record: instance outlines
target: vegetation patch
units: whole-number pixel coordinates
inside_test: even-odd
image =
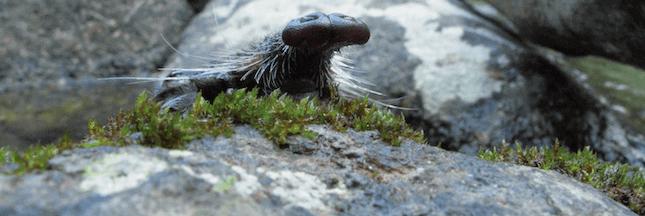
[[[588,56],[589,57],[568,58],[565,62],[567,66],[575,68],[588,75],[589,79],[588,81],[593,87],[597,93],[604,96],[613,104],[618,104],[627,110],[627,116],[622,115],[618,115],[641,133],[645,133],[645,116],[639,116],[639,112],[645,112],[645,84],[645,71],[632,66],[626,65],[602,58],[598,57]]]
[[[61,152],[62,150],[71,149],[76,146],[69,136],[69,131],[67,131],[61,139],[57,143],[49,145],[43,146],[39,144],[30,147],[21,153],[10,150],[8,146],[2,147],[0,149],[0,165],[6,162],[11,162],[17,164],[18,168],[12,172],[13,174],[20,175],[33,170],[38,169],[42,170],[48,168],[48,160]]]
[[[74,142],[66,136],[58,142],[47,146],[38,145],[30,148],[22,154],[5,148],[0,148],[0,163],[9,161],[18,164],[19,168],[12,173],[21,174],[37,169],[44,169],[48,167],[47,160],[66,149],[91,147],[103,145],[114,146],[123,146],[136,144],[174,149],[182,149],[185,143],[196,138],[209,134],[214,136],[223,135],[230,137],[236,124],[248,124],[261,131],[278,146],[285,145],[288,137],[294,135],[301,135],[313,139],[317,134],[306,129],[310,124],[329,124],[336,130],[343,132],[350,128],[360,131],[378,130],[383,140],[399,147],[403,138],[410,138],[418,142],[424,143],[423,132],[413,129],[405,123],[403,117],[396,117],[387,110],[380,110],[371,106],[366,96],[363,100],[350,100],[334,95],[329,103],[321,103],[316,98],[294,101],[289,97],[281,96],[278,90],[265,97],[257,97],[258,89],[248,90],[242,89],[229,94],[221,94],[211,103],[207,102],[198,94],[193,109],[184,113],[161,110],[161,106],[148,97],[145,91],[139,96],[134,107],[127,112],[121,111],[118,115],[111,117],[106,125],[101,125],[98,121],[90,119],[88,125],[90,135],[84,141]]]
[[[611,163],[600,161],[594,153],[588,147],[575,153],[569,152],[556,140],[555,145],[550,149],[541,149],[539,150],[535,147],[524,149],[523,150],[517,142],[515,149],[510,148],[508,143],[503,142],[501,149],[485,150],[480,149],[478,156],[484,159],[497,162],[510,162],[516,164],[535,167],[545,170],[554,170],[592,186],[617,201],[628,207],[639,215],[645,215],[645,183],[644,172],[640,168],[618,163]]]

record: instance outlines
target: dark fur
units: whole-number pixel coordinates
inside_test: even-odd
[[[375,93],[359,86],[361,81],[354,78],[345,72],[349,67],[349,62],[337,53],[343,47],[356,44],[364,44],[369,38],[369,30],[364,23],[351,17],[340,14],[331,14],[313,13],[294,20],[281,32],[267,36],[262,41],[245,46],[221,56],[218,61],[214,62],[207,68],[180,70],[172,72],[164,81],[155,98],[165,108],[169,108],[173,111],[184,111],[191,107],[198,92],[202,91],[202,96],[207,100],[211,101],[220,93],[235,89],[259,87],[261,95],[266,95],[279,88],[283,92],[297,100],[307,97],[317,97],[323,100],[330,99],[330,84],[335,85],[346,95],[365,95],[359,92],[368,92]]]

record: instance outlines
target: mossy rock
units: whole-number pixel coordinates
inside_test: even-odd
[[[211,103],[204,100],[199,93],[192,109],[183,114],[179,112],[171,112],[164,110],[144,92],[138,97],[135,107],[126,112],[121,111],[117,116],[111,117],[106,125],[102,125],[94,119],[90,119],[88,125],[90,135],[84,141],[74,142],[67,133],[59,142],[45,146],[32,146],[22,154],[5,148],[0,149],[0,156],[8,156],[2,162],[10,161],[20,166],[11,173],[20,174],[37,169],[46,169],[48,160],[65,149],[94,147],[103,145],[112,146],[123,146],[135,144],[181,150],[186,142],[208,134],[215,136],[222,135],[230,137],[236,124],[248,124],[261,131],[278,146],[287,145],[286,140],[289,136],[300,135],[311,139],[318,135],[307,130],[307,126],[313,124],[329,124],[336,130],[343,132],[350,128],[360,131],[378,130],[382,139],[397,147],[403,138],[410,138],[418,142],[425,143],[423,132],[411,128],[402,117],[397,117],[387,110],[380,110],[371,106],[366,96],[363,100],[350,100],[332,95],[331,102],[319,102],[316,98],[296,101],[282,95],[277,91],[265,97],[257,97],[258,89],[248,90],[242,89],[229,94],[221,94]]]

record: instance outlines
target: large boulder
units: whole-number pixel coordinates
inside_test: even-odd
[[[120,147],[98,147],[68,150],[50,160],[53,170],[30,173],[22,176],[0,176],[0,215],[282,215],[636,215],[627,208],[591,187],[556,172],[502,163],[494,163],[466,155],[447,151],[405,139],[399,147],[394,147],[378,139],[379,135],[376,131],[356,132],[351,129],[343,134],[322,125],[313,125],[308,128],[319,134],[316,138],[292,137],[287,149],[280,149],[260,132],[247,125],[237,127],[231,138],[206,136],[188,143],[186,150],[171,150],[138,146]]]
[[[587,55],[591,54],[605,57],[610,59],[629,64],[645,69],[645,60],[641,57],[645,55],[643,35],[645,35],[645,2],[629,0],[612,1],[596,0],[531,0],[517,1],[495,0],[485,0],[497,9],[512,23],[515,30],[521,37],[541,45],[552,48],[569,55]]]
[[[185,27],[194,13],[184,0],[140,1],[128,1],[54,0],[50,1],[3,1],[0,5],[1,20],[0,26],[0,101],[0,146],[10,146],[16,149],[23,149],[36,143],[49,144],[59,138],[68,130],[74,139],[82,139],[87,133],[87,122],[90,117],[106,122],[107,117],[131,106],[137,95],[143,91],[146,85],[127,85],[130,81],[100,81],[96,79],[120,76],[151,76],[156,73],[158,68],[163,66],[172,51],[170,44],[177,44]],[[154,86],[149,84],[148,89],[153,90]]]

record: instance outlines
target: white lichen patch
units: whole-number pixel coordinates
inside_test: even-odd
[[[274,180],[270,185],[273,195],[276,195],[280,197],[291,205],[299,206],[306,209],[319,210],[328,210],[329,207],[325,205],[322,201],[324,197],[330,194],[346,194],[346,189],[344,188],[344,184],[338,184],[339,188],[327,189],[325,184],[315,176],[302,172],[293,172],[286,170],[285,171],[275,172],[269,171],[265,173],[267,177],[271,178]]]
[[[248,196],[252,194],[261,187],[260,182],[259,184],[258,179],[256,176],[248,174],[244,168],[237,166],[232,166],[231,169],[239,175],[241,179],[239,181],[235,182],[234,186],[233,186],[237,192],[241,194],[241,195]]]
[[[103,159],[95,162],[84,167],[84,179],[80,185],[80,189],[94,191],[104,196],[116,193],[133,188],[137,187],[147,180],[149,176],[158,172],[165,170],[168,166],[166,162],[162,161],[157,158],[144,155],[137,155],[125,153],[113,154],[105,155]]]
[[[468,103],[474,102],[481,98],[490,96],[495,92],[501,90],[501,82],[492,79],[486,69],[487,62],[489,61],[491,50],[487,47],[480,45],[472,45],[463,40],[465,30],[463,26],[453,27],[444,26],[440,29],[441,14],[447,14],[469,16],[460,9],[441,0],[430,4],[413,7],[407,4],[388,8],[387,17],[395,20],[406,29],[406,39],[405,46],[412,54],[420,58],[422,62],[414,72],[416,88],[423,94],[424,102],[424,108],[431,113],[436,113],[445,102],[456,99]],[[475,29],[468,29],[474,34],[485,34]]]
[[[172,157],[188,157],[193,155],[194,153],[190,151],[182,150],[171,150],[167,153]]]
[[[182,165],[178,167],[189,175],[194,177],[202,179],[207,182],[214,185],[220,182],[220,178],[210,173],[201,173],[199,174],[195,173],[193,169],[186,165]],[[175,167],[174,165],[173,168]]]
[[[218,34],[211,37],[209,41],[216,44],[226,44],[231,47],[235,47],[262,38],[266,35],[275,33],[281,31],[292,19],[300,17],[313,12],[322,12],[327,14],[334,13],[341,13],[355,17],[359,17],[363,15],[372,14],[378,16],[382,16],[384,10],[371,9],[367,7],[368,1],[353,0],[303,1],[279,0],[264,0],[262,1],[253,1],[246,3],[228,16],[225,23],[221,23],[218,27]],[[228,15],[233,7],[222,7],[226,9],[210,9],[210,11],[205,11],[208,17],[223,16]],[[237,5],[239,1],[231,1],[230,5]],[[343,5],[343,7],[338,7],[338,5]],[[239,36],[244,34],[244,38]]]
[[[331,210],[331,207],[325,205],[322,200],[327,196],[331,194],[346,195],[347,191],[344,184],[339,183],[337,188],[327,189],[327,185],[313,175],[302,172],[294,172],[287,170],[277,172],[269,171],[261,167],[257,167],[256,173],[263,175],[273,180],[269,186],[272,194],[281,198],[283,202],[290,203],[287,205],[299,206],[309,210],[326,211]],[[249,196],[262,187],[256,176],[247,173],[242,167],[236,166],[231,166],[233,171],[240,175],[241,179],[233,185],[236,191],[242,195]]]

